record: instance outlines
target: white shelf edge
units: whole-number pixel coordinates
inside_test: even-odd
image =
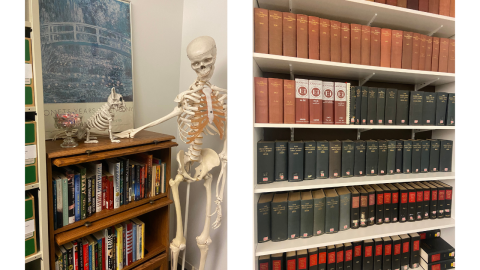
[[[405,129],[409,130],[413,129],[428,130],[455,130],[455,126],[429,126],[399,125],[340,125],[306,124],[281,124],[259,123],[254,123],[254,128],[306,128],[329,129]]]
[[[455,179],[455,172],[435,172],[433,173],[402,174],[375,176],[352,177],[346,178],[338,178],[334,179],[330,178],[326,179],[304,180],[299,182],[289,182],[287,181],[275,182],[267,184],[255,184],[255,193],[261,193],[274,192],[298,190],[303,190],[325,188],[362,185],[379,184],[406,182],[428,181],[437,180],[446,180]]]
[[[33,183],[35,184],[25,185],[25,191],[34,189],[39,188],[39,183]]]
[[[25,258],[25,264],[41,258],[42,258],[42,252],[40,251],[30,256]]]
[[[342,243],[359,241],[376,238],[403,234],[445,228],[455,227],[455,218],[445,218],[443,219],[437,219],[409,222],[389,224],[375,225],[365,228],[351,229],[333,234],[326,234],[304,239],[287,240],[280,242],[274,242],[270,241],[265,243],[258,243],[255,252],[256,256],[260,256],[279,253],[318,247],[333,245]]]
[[[34,106],[30,107],[25,107],[25,112],[36,112],[36,107]]]
[[[31,27],[31,25],[32,25],[30,21],[25,21],[25,27]]]

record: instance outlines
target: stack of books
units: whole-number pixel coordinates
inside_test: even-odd
[[[442,15],[444,16],[455,17],[455,0],[374,0],[366,0],[368,1],[386,4],[416,10],[436,14]]]
[[[450,245],[450,244],[440,237],[440,232],[436,232],[435,234],[428,232],[426,232],[426,237],[422,237],[423,235],[421,234],[421,240],[420,244],[421,252],[421,259],[420,264],[424,270],[447,269],[451,269],[455,268],[455,248]]]

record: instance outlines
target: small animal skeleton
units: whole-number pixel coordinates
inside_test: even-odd
[[[136,129],[130,129],[115,135],[120,138],[133,138],[137,132],[156,125],[177,116],[178,128],[181,140],[186,144],[190,145],[186,153],[182,150],[178,152],[177,157],[179,168],[176,177],[168,182],[171,187],[176,210],[177,224],[176,236],[170,244],[172,270],[176,270],[180,250],[186,250],[186,240],[184,236],[178,188],[181,182],[189,183],[204,180],[207,200],[206,205],[206,215],[203,232],[196,238],[201,254],[199,270],[204,270],[209,245],[213,242],[210,238],[210,217],[217,213],[216,221],[212,225],[216,230],[221,224],[222,212],[221,205],[226,177],[227,151],[225,139],[223,151],[219,154],[208,148],[202,149],[203,135],[212,135],[219,134],[220,140],[226,138],[226,106],[227,90],[212,85],[209,81],[214,71],[217,51],[215,41],[210,36],[202,36],[193,40],[187,47],[187,55],[191,62],[191,67],[198,74],[195,82],[191,84],[188,90],[181,93],[174,100],[177,104],[171,113],[157,120]],[[211,203],[211,185],[213,177],[210,171],[221,163],[221,169],[217,180],[216,199],[216,211],[210,215]],[[195,162],[200,163],[194,170],[190,170]]]

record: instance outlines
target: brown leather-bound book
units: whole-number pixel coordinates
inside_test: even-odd
[[[308,16],[306,15],[297,14],[297,57],[302,58],[308,58]]]
[[[425,70],[426,54],[426,44],[427,46],[426,37],[428,36],[424,35],[420,35],[420,49],[419,66],[419,70]]]
[[[275,78],[268,78],[268,89],[269,111],[269,123],[283,123],[284,118],[283,111],[283,103],[284,105],[283,97],[284,99],[283,92],[283,80]]]
[[[322,89],[323,89],[322,81],[316,80],[309,80],[309,85],[308,89],[309,93],[309,112],[310,124],[322,124],[323,120],[323,96],[322,98],[323,93]]]
[[[296,50],[297,40],[296,42],[297,35],[296,30],[297,32],[296,19],[296,15],[292,13],[284,12],[283,13],[283,55],[286,56],[296,57],[297,48]]]
[[[429,11],[430,13],[439,14],[439,4],[440,4],[439,0],[429,0]]]
[[[256,77],[254,78],[255,84],[255,122],[258,123],[268,123],[268,118],[269,120],[268,113],[268,82],[267,78]]]
[[[309,53],[309,59],[319,60],[319,28],[320,20],[318,17],[310,16],[308,18],[309,21],[308,30],[309,47],[308,45]]]
[[[386,0],[386,4],[393,5],[393,6],[397,6],[397,0]]]
[[[415,10],[419,10],[419,0],[407,0],[407,8]]]
[[[275,11],[273,10],[269,10],[269,32],[268,30],[269,38],[269,54],[282,55],[283,55],[283,39],[282,35],[283,31],[283,23],[282,25],[283,19],[282,12]]]
[[[255,47],[254,51],[257,53],[263,53],[268,54],[268,17],[268,10],[259,8],[254,8],[254,29],[255,33],[254,36]]]
[[[296,99],[295,108],[295,122],[298,124],[309,124],[309,113],[308,84],[308,80],[304,79],[295,79],[295,97],[296,95],[295,101]]]
[[[354,64],[361,64],[361,42],[362,36],[361,25],[355,24],[351,24],[351,63]]]
[[[432,52],[433,46],[433,38],[430,36],[426,36],[426,46],[425,69],[423,70],[430,71],[432,70],[432,56],[433,50]]]
[[[350,37],[351,39],[350,28],[350,24],[346,23],[341,23],[341,53],[342,63],[350,63],[350,50],[351,42]]]
[[[411,32],[404,32],[403,35],[403,41],[402,48],[403,46],[402,55],[402,68],[405,69],[412,69],[412,63],[413,43],[413,33]]]
[[[448,70],[448,60],[449,60],[448,56],[449,52],[449,39],[447,38],[440,38],[440,45],[439,60],[438,71],[441,72],[447,72]]]
[[[419,11],[428,12],[429,12],[429,0],[419,0]]]
[[[370,50],[371,46],[370,33],[370,26],[362,25],[361,27],[362,31],[361,44],[361,64],[364,65],[370,65]]]
[[[331,30],[330,28],[331,36],[331,61],[337,62],[341,62],[341,23],[336,21],[330,21]]]
[[[390,29],[382,28],[381,31],[381,57],[380,66],[383,67],[391,67],[391,60],[392,40],[392,30]]]
[[[371,27],[370,31],[371,33],[370,39],[371,43],[370,58],[370,65],[375,66],[380,66],[381,58],[381,29],[377,27]]]
[[[391,63],[391,67],[394,68],[402,68],[402,61],[403,41],[403,31],[397,30],[392,30],[392,45],[391,56],[392,54]]]
[[[455,40],[453,39],[449,39],[449,44],[448,61],[448,65],[447,72],[451,73],[455,73]]]
[[[412,58],[411,69],[415,70],[419,70],[420,49],[421,43],[421,35],[417,33],[413,33],[413,40],[412,45],[413,43],[412,54]]]
[[[431,71],[433,71],[438,72],[439,65],[439,61],[440,43],[440,39],[437,37],[433,37],[432,58],[432,66]]]
[[[285,80],[283,81],[284,87],[284,123],[287,124],[295,124],[295,81],[293,80]]]
[[[330,29],[330,20],[326,19],[320,18],[320,60],[330,61],[331,59],[331,46],[330,36],[331,38]]]
[[[380,3],[381,3],[385,4],[386,2],[386,0],[375,0],[375,2]]]
[[[450,16],[450,0],[440,0],[439,3],[439,15]]]
[[[407,0],[397,0],[397,6],[407,8]]]
[[[450,17],[455,17],[455,0],[451,0],[450,5]]]
[[[334,82],[327,82],[323,81],[323,95],[322,99],[323,103],[322,105],[323,109],[323,119],[322,123],[325,124],[334,124]]]

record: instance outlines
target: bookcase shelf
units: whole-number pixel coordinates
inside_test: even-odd
[[[326,234],[304,239],[287,240],[280,242],[274,242],[270,241],[265,243],[257,243],[256,256],[259,256],[284,252],[306,249],[317,247],[332,245],[348,242],[352,242],[381,237],[404,234],[429,230],[455,227],[455,218],[445,218],[443,219],[432,219],[420,221],[388,224],[375,225],[364,228],[355,229],[351,229],[332,234]]]
[[[255,187],[255,193],[279,192],[284,191],[298,190],[315,189],[359,185],[382,184],[391,183],[438,180],[446,180],[455,179],[455,172],[434,172],[432,173],[402,174],[375,176],[352,177],[348,178],[325,179],[305,180],[298,182],[289,182],[287,181],[275,182],[267,184],[257,184]]]
[[[455,18],[436,14],[389,5],[363,0],[292,0],[292,12],[298,14],[303,14],[311,16],[315,16],[347,23],[354,23],[366,25],[376,13],[377,15],[371,26],[398,30],[411,31],[427,35],[442,25],[444,26],[432,36],[448,38],[455,35]],[[259,8],[271,9],[289,13],[289,0],[258,0]]]
[[[256,63],[262,72],[266,72],[290,74],[291,68],[295,75],[316,76],[349,80],[361,80],[370,76],[374,73],[375,74],[370,80],[378,82],[412,84],[420,84],[438,79],[438,80],[430,84],[434,86],[450,83],[455,81],[455,74],[449,73],[415,70],[391,68],[335,62],[276,55],[259,53],[253,53],[253,58]]]
[[[39,188],[39,183],[33,183],[35,184],[27,185],[25,187],[25,191],[33,189]]]
[[[32,255],[25,258],[25,263],[29,263],[38,259],[42,258],[42,252],[40,251]]]
[[[32,107],[25,107],[25,112],[36,112],[36,107],[34,106],[30,106]]]
[[[414,130],[412,129],[419,130],[455,130],[455,126],[425,126],[403,125],[334,125],[312,124],[281,124],[259,123],[255,123],[254,126],[256,128],[304,128],[327,129],[359,129],[364,130],[364,129],[368,130],[373,129],[397,129]]]

